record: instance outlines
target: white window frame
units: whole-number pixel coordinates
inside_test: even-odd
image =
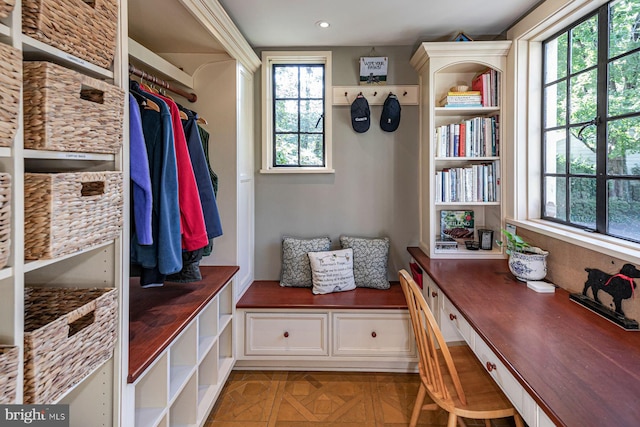
[[[504,183],[506,192],[506,222],[534,232],[636,264],[640,264],[640,245],[613,237],[581,230],[577,228],[541,219],[542,151],[541,141],[542,57],[542,42],[554,34],[608,2],[608,0],[547,0],[509,30],[506,36],[514,42],[508,57],[507,101],[505,126],[508,139],[514,142],[504,150],[508,180]]]
[[[331,75],[332,65],[332,51],[263,51],[262,56],[262,163],[261,173],[335,173],[332,164],[332,79]],[[273,167],[273,101],[272,97],[273,91],[272,83],[273,79],[273,64],[325,64],[325,110],[323,119],[325,158],[324,166],[314,167]]]

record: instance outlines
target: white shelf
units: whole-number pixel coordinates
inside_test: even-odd
[[[109,161],[115,161],[115,154],[90,153],[76,152],[69,152],[42,150],[24,149],[24,157],[28,159],[39,159],[62,160],[86,160]]]
[[[465,108],[441,107],[434,108],[436,116],[455,116],[480,115],[484,115],[500,111],[500,107],[487,107]]]
[[[7,147],[0,147],[0,157],[10,157],[13,155],[12,150],[11,148]]]
[[[170,402],[175,398],[184,387],[187,381],[193,374],[195,370],[195,366],[172,366],[170,374],[169,401]]]
[[[128,41],[129,56],[135,59],[145,65],[152,68],[156,72],[166,79],[173,80],[188,88],[192,89],[194,85],[192,76],[183,71],[133,39],[129,38]]]
[[[0,270],[0,280],[3,280],[9,278],[13,276],[14,271],[12,267],[6,267]]]
[[[502,202],[496,201],[498,202],[435,202],[435,206],[437,207],[458,206],[500,206]]]
[[[101,244],[86,248],[73,253],[61,256],[56,258],[39,260],[25,261],[24,268],[25,273],[37,270],[38,269],[49,266],[58,262],[72,258],[82,254],[96,250],[113,244],[113,241],[109,241]]]
[[[0,23],[0,36],[4,36],[9,37],[11,32],[11,28],[6,25],[2,23]]]
[[[470,157],[464,156],[466,157],[435,157],[435,162],[459,162],[482,161],[488,161],[499,160],[499,157],[495,156],[483,157]]]
[[[113,79],[114,75],[113,71],[102,68],[85,60],[75,56],[23,34],[22,38],[24,57],[28,60],[46,60],[60,64],[70,68],[82,70],[84,73],[103,78],[109,79]]]
[[[165,413],[165,408],[137,408],[135,415],[135,420],[136,426],[143,427],[155,427],[160,422],[162,418]]]

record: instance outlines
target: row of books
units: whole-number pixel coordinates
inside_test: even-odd
[[[449,91],[444,97],[440,99],[439,106],[451,108],[471,108],[482,107],[481,92],[479,91],[469,91],[463,92]]]
[[[437,127],[435,136],[436,140],[436,157],[482,157],[499,156],[499,115],[489,117],[478,117],[465,120],[459,123],[453,123]]]
[[[500,93],[500,74],[495,70],[489,68],[473,77],[471,84],[471,89],[474,91],[479,91],[481,94],[481,104],[485,107],[494,107],[499,105]]]
[[[460,202],[464,203],[473,202],[497,202],[501,200],[500,193],[500,161],[496,160],[491,162],[485,162],[464,167],[449,168],[445,168],[436,172],[436,179],[435,183],[436,191],[435,202],[447,203],[454,202]]]

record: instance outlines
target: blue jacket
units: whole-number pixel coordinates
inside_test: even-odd
[[[132,183],[132,203],[133,213],[132,218],[135,231],[139,244],[144,245],[149,245],[153,243],[152,232],[152,193],[148,157],[145,144],[141,120],[140,107],[135,97],[129,94],[130,154],[130,175]]]
[[[213,187],[209,174],[209,166],[206,159],[196,121],[196,117],[188,113],[189,118],[182,121],[187,141],[188,149],[197,185],[206,226],[207,236],[210,239],[223,235],[221,222]]]
[[[157,267],[160,273],[167,275],[180,271],[182,267],[182,248],[180,224],[180,210],[178,200],[178,189],[177,172],[173,134],[170,111],[165,103],[159,98],[147,93],[142,93],[138,91],[137,83],[132,82],[131,91],[135,90],[143,96],[155,102],[160,108],[160,113],[149,109],[141,110],[142,125],[149,163],[153,203],[152,226],[153,244],[148,246],[140,245],[136,236],[132,236],[131,249],[131,260],[145,268]]]

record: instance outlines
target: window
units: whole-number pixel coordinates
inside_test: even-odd
[[[276,173],[333,172],[331,162],[331,107],[330,103],[331,81],[331,52],[263,52],[262,58],[263,68],[263,163],[261,173]]]
[[[640,134],[640,39],[639,32],[640,0],[620,0],[605,4],[593,13],[543,42],[542,103],[542,218],[596,232],[640,243]]]

